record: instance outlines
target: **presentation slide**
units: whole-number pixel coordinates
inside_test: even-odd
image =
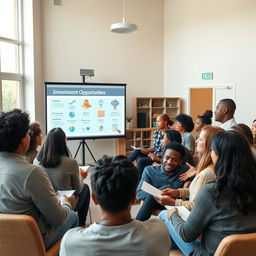
[[[45,97],[46,119],[46,132],[49,132],[52,128],[61,127],[64,131],[68,139],[90,139],[114,137],[125,137],[125,120],[126,84],[119,84],[73,83],[46,83],[45,85]]]

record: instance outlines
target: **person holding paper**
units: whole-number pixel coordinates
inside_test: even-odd
[[[195,203],[187,220],[183,221],[177,213],[177,209],[169,210],[167,216],[167,211],[162,212],[160,217],[166,224],[172,238],[185,255],[214,255],[216,249],[223,238],[229,235],[256,232],[256,163],[251,151],[249,143],[244,136],[235,131],[218,132],[213,138],[211,155],[214,165],[214,170],[217,178],[215,183],[209,183],[202,188],[196,198]],[[201,240],[196,239],[201,235]]]
[[[104,255],[119,256],[132,256],[136,255],[153,256],[168,256],[171,244],[167,229],[163,222],[155,218],[145,222],[133,220],[130,212],[132,205],[136,200],[136,188],[138,181],[138,173],[132,162],[123,156],[119,156],[112,158],[104,155],[96,164],[92,172],[91,178],[92,196],[94,203],[100,207],[101,211],[100,222],[92,224],[87,228],[76,228],[71,230],[63,238],[61,243],[60,256],[100,256]]]
[[[29,163],[25,160],[24,155],[28,148],[30,143],[29,128],[29,114],[18,109],[7,112],[0,113],[0,185],[1,189],[0,204],[0,213],[7,214],[22,214],[29,215],[34,218],[38,225],[46,248],[47,249],[55,242],[60,239],[67,230],[78,225],[78,221],[77,214],[70,209],[75,204],[75,198],[71,197],[64,197],[62,206],[56,196],[54,190],[47,174],[40,168]]]
[[[220,132],[224,130],[220,128],[215,126],[205,126],[202,130],[196,142],[197,144],[197,151],[199,155],[199,163],[196,169],[192,165],[186,164],[190,167],[190,171],[193,170],[197,174],[191,183],[189,188],[181,188],[177,189],[169,188],[162,190],[162,196],[155,199],[160,205],[180,206],[185,206],[189,210],[191,210],[194,204],[196,196],[201,189],[204,185],[215,180],[216,176],[214,172],[214,168],[213,163],[211,157],[211,144],[213,136]],[[190,200],[174,199],[178,197],[181,198],[185,198],[189,197]],[[180,177],[186,176],[186,172]]]
[[[149,148],[135,149],[129,156],[128,154],[128,159],[132,161],[136,160],[136,166],[139,172],[140,177],[141,177],[145,167],[149,165],[153,164],[153,162],[159,162],[160,160],[160,155],[161,155],[163,151],[162,142],[163,137],[165,133],[173,123],[173,122],[167,114],[162,114],[157,117],[156,122],[158,130],[154,130],[153,141],[153,146]]]
[[[164,151],[162,162],[162,164],[157,166],[147,166],[144,171],[141,179],[137,189],[137,200],[145,200],[141,207],[136,217],[137,220],[141,220],[143,221],[149,219],[151,215],[153,210],[160,209],[164,209],[164,207],[158,204],[153,196],[147,193],[141,189],[142,185],[144,181],[161,190],[168,188],[179,188],[183,186],[184,182],[179,179],[180,175],[188,170],[187,166],[180,164],[182,163],[182,159],[185,153],[184,148],[182,145],[176,142],[172,142],[167,145]]]
[[[77,200],[76,208],[73,210],[77,211],[79,219],[79,226],[85,225],[86,218],[88,211],[90,199],[90,191],[88,185],[83,183],[83,181],[87,176],[87,171],[80,170],[76,160],[70,157],[71,155],[66,144],[66,136],[64,132],[61,128],[53,128],[48,134],[42,147],[37,157],[34,161],[34,164],[43,168],[48,175],[51,181],[56,192],[59,190],[76,190]]]

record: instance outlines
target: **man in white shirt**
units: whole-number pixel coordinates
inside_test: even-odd
[[[215,111],[215,121],[221,122],[221,126],[219,126],[225,130],[228,130],[233,126],[237,124],[234,118],[234,113],[236,109],[236,105],[234,101],[231,99],[222,99],[218,104]]]
[[[144,222],[131,219],[130,211],[132,206],[136,199],[136,189],[138,181],[138,173],[132,162],[123,156],[118,156],[114,158],[103,156],[96,164],[92,172],[91,178],[92,198],[95,204],[99,204],[101,211],[101,219],[99,223],[95,223],[87,228],[74,228],[67,233],[62,240],[60,254],[62,256],[74,255],[79,256],[100,256],[105,255],[140,256],[168,256],[171,244],[169,235],[166,227],[163,222],[155,218]]]

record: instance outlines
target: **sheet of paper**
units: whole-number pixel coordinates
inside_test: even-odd
[[[186,221],[190,213],[190,212],[186,207],[182,206],[165,206],[167,210],[173,210],[171,209],[176,208],[178,209],[178,213],[181,218],[185,221]]]
[[[75,190],[59,190],[57,195],[57,199],[62,200],[62,199],[64,195],[68,197],[71,197],[75,192]]]
[[[145,181],[143,181],[141,189],[146,192],[152,195],[157,197],[161,197],[161,190],[158,189],[151,185]]]
[[[86,165],[84,166],[80,166],[78,167],[84,171],[87,171],[89,169],[90,165]]]
[[[141,148],[140,147],[136,147],[132,145],[131,144],[131,148],[135,150],[141,150]]]

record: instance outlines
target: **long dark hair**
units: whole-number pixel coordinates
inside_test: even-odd
[[[48,134],[40,151],[37,158],[40,164],[41,165],[47,168],[53,168],[59,165],[61,160],[61,156],[64,156],[71,157],[70,151],[68,149],[66,143],[66,136],[64,131],[60,128],[53,128]]]
[[[212,148],[217,156],[218,158],[215,164],[215,171],[217,178],[215,184],[215,199],[216,205],[218,205],[218,201],[224,189],[227,189],[231,197],[230,204],[231,207],[238,208],[243,214],[247,214],[252,211],[256,211],[256,163],[251,151],[249,144],[245,137],[235,131],[228,131],[224,132],[220,132],[213,137],[212,144]]]

